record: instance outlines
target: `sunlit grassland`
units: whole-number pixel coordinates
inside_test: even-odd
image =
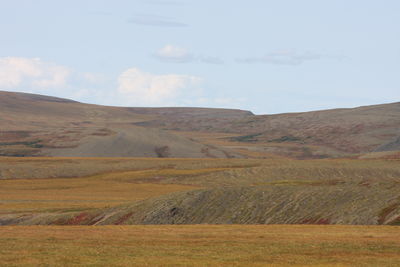
[[[400,228],[384,226],[329,226],[263,225],[243,226],[182,225],[180,226],[82,226],[75,227],[47,226],[8,226],[0,228],[0,266],[72,266],[76,265],[93,266],[285,266],[400,266]]]
[[[0,181],[0,197],[1,195],[0,213],[6,213],[20,211],[37,211],[74,210],[109,207],[129,202],[129,203],[165,194],[173,192],[195,189],[197,187],[175,184],[139,183],[130,182],[131,179],[140,178],[157,175],[158,171],[148,172],[127,172],[103,175],[96,175],[92,177],[55,179],[24,179],[6,180]]]
[[[399,183],[400,173],[400,166],[399,161],[381,160],[305,160],[301,161],[281,159],[257,160],[235,159],[154,159],[132,158],[0,158],[0,214],[18,212],[63,211],[110,207],[142,200],[178,191],[184,191],[207,187],[269,185],[273,186],[298,185],[310,185],[336,183],[363,184],[369,185],[387,183],[391,185]]]
[[[0,158],[0,173],[3,179],[0,179],[0,214],[32,211],[36,212],[49,211],[62,211],[109,207],[141,200],[173,192],[191,190],[200,186],[184,185],[175,183],[167,184],[160,181],[167,177],[193,176],[227,170],[231,167],[251,166],[253,162],[221,160],[166,159],[114,158]]]
[[[117,226],[0,226],[0,266],[198,266],[400,266],[400,228],[395,226],[269,225],[179,225]],[[400,165],[398,160],[356,160],[348,159],[326,160],[300,160],[278,159],[258,160],[180,159],[78,158],[0,158],[0,214],[28,213],[77,211],[118,206],[156,197],[174,192],[217,188],[223,191],[228,187],[269,187],[277,188],[290,187],[295,192],[312,192],[318,188],[328,193],[331,187],[349,188],[351,192],[367,191],[374,195],[387,188],[397,188],[400,184]],[[221,206],[230,204],[224,199]],[[382,205],[382,212],[388,207]]]

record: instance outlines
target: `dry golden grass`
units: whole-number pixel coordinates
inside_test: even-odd
[[[56,211],[77,210],[108,207],[141,200],[173,192],[194,189],[199,187],[183,185],[159,183],[166,177],[194,176],[227,170],[231,167],[251,165],[255,163],[241,160],[174,159],[132,158],[10,158],[2,157],[0,161],[0,176],[7,179],[0,180],[0,214],[31,211]]]
[[[196,225],[165,226],[0,226],[0,266],[181,266],[400,266],[400,227],[375,226],[371,226],[243,225],[226,226]],[[291,186],[310,187],[334,180],[340,182],[339,186],[360,187],[375,190],[398,186],[400,175],[399,160],[307,160],[303,161],[276,159],[266,160],[211,160],[176,159],[68,158],[30,158],[19,159],[1,158],[0,170],[6,178],[21,178],[20,173],[30,174],[36,179],[10,179],[0,180],[0,214],[52,211],[58,212],[117,206],[178,191],[225,186],[252,186],[263,185],[279,187]],[[73,173],[72,177],[65,178],[68,173]]]
[[[116,172],[146,170],[173,169],[195,170],[198,169],[239,167],[252,166],[260,161],[245,160],[241,159],[202,159],[168,158],[161,159],[157,158],[90,158],[68,157],[30,157],[19,158],[5,157],[0,157],[0,179],[41,178],[62,178],[91,176],[97,174],[112,173]]]
[[[144,183],[132,183],[110,178],[111,174],[108,175],[82,178],[66,179],[30,179],[6,180],[0,181],[0,194],[1,196],[0,213],[6,213],[22,211],[32,211],[77,210],[92,208],[99,208],[108,207],[141,200],[173,192],[193,189],[196,187],[175,184],[167,185]]]
[[[110,159],[96,158],[1,158],[0,163],[4,166],[1,170],[6,177],[26,177],[30,175],[38,179],[12,179],[0,180],[0,214],[31,211],[62,211],[109,207],[141,200],[173,192],[194,189],[198,187],[175,184],[159,184],[158,180],[172,176],[195,176],[229,169],[223,165],[230,164],[226,161],[215,160],[211,161],[204,160],[168,159],[161,160],[155,159],[136,159],[116,158]],[[77,176],[69,178],[44,178],[49,176],[58,177],[68,176],[69,171]],[[152,178],[151,182],[146,182],[146,178]]]
[[[19,170],[19,165],[24,165],[28,173],[36,172],[36,176],[45,176],[47,168],[52,175],[61,176],[79,162],[83,167],[88,166],[81,174],[96,173],[98,169],[103,170],[115,169],[111,172],[107,171],[102,173],[80,177],[61,178],[13,179],[0,180],[0,214],[22,211],[34,211],[77,210],[108,207],[141,200],[173,192],[195,189],[199,186],[160,183],[167,177],[195,176],[229,170],[229,167],[223,167],[229,163],[225,160],[204,160],[204,165],[201,161],[180,159],[176,160],[134,159],[109,159],[107,168],[107,160],[103,158],[79,159],[56,159],[42,158],[20,159],[2,158],[3,164],[9,162],[6,169],[11,173]],[[129,168],[137,170],[124,171]],[[236,164],[231,164],[234,168]],[[174,164],[169,166],[170,162]],[[119,168],[123,170],[114,170]]]
[[[0,158],[0,176],[7,179],[0,180],[0,214],[31,211],[62,211],[109,207],[145,199],[173,192],[211,186],[252,185],[270,184],[275,185],[290,182],[290,184],[319,183],[323,180],[334,180],[357,184],[365,180],[370,184],[390,182],[390,186],[400,178],[400,169],[398,161],[378,160],[313,160],[303,161],[276,159],[264,160],[229,159],[170,159],[116,158]],[[11,179],[30,177],[37,179]]]
[[[188,226],[106,226],[62,227],[58,226],[0,227],[0,266],[6,266],[400,266],[400,228],[380,226],[290,226],[286,225],[254,226],[227,226],[192,225]]]

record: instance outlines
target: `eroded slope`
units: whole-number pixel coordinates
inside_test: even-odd
[[[49,159],[44,160],[37,159],[9,159],[0,169],[6,179],[0,181],[0,224],[17,224],[21,225],[42,224],[83,225],[106,224],[300,224],[400,224],[400,165],[398,160],[283,160],[205,159],[201,160],[185,159]],[[21,173],[32,173],[36,179],[18,179]],[[74,176],[69,178],[61,178],[70,170],[74,170]],[[21,171],[21,164],[25,166]]]

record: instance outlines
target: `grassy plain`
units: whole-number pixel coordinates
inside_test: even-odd
[[[393,190],[398,187],[400,180],[400,165],[398,160],[356,160],[348,159],[326,160],[254,159],[162,159],[140,158],[0,158],[0,214],[50,212],[82,211],[99,208],[108,208],[153,198],[175,192],[202,189],[245,187],[250,188],[253,193],[257,186],[262,190],[266,188],[288,188],[288,194],[297,194],[298,198],[293,200],[299,201],[301,195],[306,200],[315,193],[322,192],[327,193],[335,189],[349,191],[348,198],[353,196],[349,192],[364,192],[360,194],[375,196],[391,194],[388,189]],[[388,206],[400,204],[390,202],[381,204],[376,203],[378,209],[384,209]],[[231,208],[226,200],[220,208]],[[312,211],[316,206],[310,206],[308,210]],[[315,213],[322,213],[319,209]],[[244,191],[238,190],[235,194]],[[332,208],[336,204],[332,202]]]
[[[342,159],[333,160],[245,159],[153,159],[128,158],[0,158],[0,216],[26,214],[76,212],[77,219],[87,211],[111,207],[107,212],[122,212],[117,221],[134,211],[148,212],[146,207],[163,209],[155,204],[165,198],[173,204],[183,196],[192,197],[202,193],[189,193],[204,190],[205,194],[214,198],[215,202],[205,202],[200,198],[193,200],[184,198],[179,210],[187,212],[186,206],[195,203],[206,210],[200,217],[214,216],[219,210],[256,209],[264,215],[269,208],[268,203],[276,202],[271,214],[278,214],[286,208],[291,214],[282,213],[283,217],[299,213],[297,221],[306,216],[298,211],[332,216],[327,207],[338,216],[347,210],[337,210],[341,201],[349,200],[348,210],[355,214],[343,214],[343,218],[363,218],[372,208],[382,223],[398,216],[400,208],[399,195],[400,165],[398,160],[364,160]],[[335,266],[400,266],[400,226],[306,225],[201,225],[171,225],[45,226],[0,226],[0,266]],[[119,210],[119,205],[135,205],[143,200],[144,208]],[[337,202],[333,197],[337,192],[346,192]],[[329,205],[325,205],[321,196],[326,196]],[[263,194],[264,190],[271,193],[268,198]],[[368,202],[363,202],[362,196],[367,196]],[[362,208],[353,208],[358,202]],[[307,205],[303,210],[298,203]]]
[[[187,226],[75,226],[70,227],[50,226],[6,226],[0,228],[0,266],[75,266],[79,265],[90,266],[400,266],[400,228],[392,226],[329,226],[270,225],[236,226],[191,225]]]
[[[133,202],[179,191],[186,191],[200,188],[200,185],[182,184],[175,181],[163,182],[169,178],[191,177],[225,171],[231,168],[252,167],[255,163],[251,161],[240,160],[168,159],[143,159],[121,158],[0,158],[0,209],[0,214],[20,212],[32,212],[73,211],[97,208],[105,208]]]

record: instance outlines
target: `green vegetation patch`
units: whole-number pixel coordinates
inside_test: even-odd
[[[345,183],[344,181],[338,180],[334,179],[336,180],[281,180],[265,183],[263,183],[263,185],[267,185],[284,186],[303,185],[313,185],[317,186],[322,185],[336,185]]]
[[[44,146],[41,144],[42,140],[35,140],[33,141],[26,141],[8,142],[0,142],[0,146],[9,146],[20,145],[24,145],[33,148],[41,148]]]
[[[288,142],[295,142],[302,141],[302,139],[301,138],[289,135],[287,136],[283,136],[279,138],[270,140],[267,141],[270,142],[279,143]]]
[[[259,137],[260,136],[264,133],[255,133],[257,134],[252,134],[248,135],[233,137],[229,138],[230,141],[245,142],[255,142],[259,140],[255,137]]]

